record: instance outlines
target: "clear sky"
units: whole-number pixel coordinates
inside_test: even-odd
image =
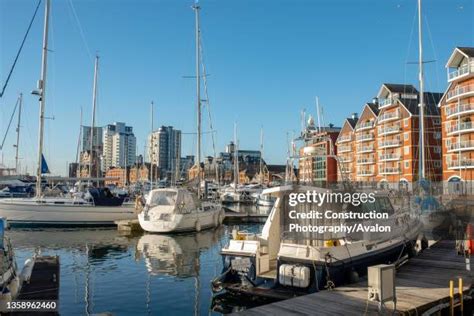
[[[222,151],[226,143],[233,138],[233,122],[238,122],[238,136],[241,149],[258,149],[260,129],[263,125],[265,137],[265,158],[271,163],[284,163],[287,149],[286,134],[300,131],[300,110],[315,113],[315,96],[319,96],[324,112],[324,120],[339,125],[353,112],[359,112],[364,103],[371,100],[383,82],[417,84],[417,65],[406,64],[417,60],[417,0],[239,0],[201,0],[201,23],[212,115],[217,135],[217,150]],[[66,162],[74,162],[80,121],[79,116],[81,105],[84,112],[84,124],[91,124],[93,57],[98,50],[100,57],[99,96],[97,119],[99,126],[121,120],[134,127],[139,152],[143,152],[146,136],[150,129],[150,101],[155,100],[155,125],[172,125],[186,133],[195,132],[195,81],[182,76],[194,75],[194,18],[191,1],[171,0],[52,0],[52,7],[46,115],[55,119],[46,121],[45,155],[54,174],[66,174]],[[423,0],[425,60],[437,60],[426,65],[426,85],[428,90],[444,92],[447,85],[445,63],[455,46],[474,46],[474,0]],[[25,94],[21,148],[22,166],[33,172],[36,159],[38,108],[37,98],[29,95],[40,75],[43,10],[42,4],[4,98],[0,98],[0,135],[2,139],[19,91]],[[4,82],[36,5],[34,0],[0,0],[0,85]],[[4,164],[14,166],[14,126],[1,153]],[[182,154],[195,154],[194,135],[184,135]],[[212,155],[210,136],[204,138],[204,154]],[[209,130],[207,119],[203,130]]]

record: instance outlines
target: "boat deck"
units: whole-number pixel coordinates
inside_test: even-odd
[[[396,274],[396,293],[397,299],[396,314],[420,315],[424,312],[436,306],[443,304],[446,309],[449,305],[449,281],[454,280],[455,300],[460,299],[457,293],[458,283],[458,278],[462,278],[464,295],[471,295],[474,289],[472,273],[466,270],[465,257],[457,255],[454,241],[440,241],[416,257],[411,259],[399,268]],[[241,312],[242,315],[316,315],[373,315],[378,313],[378,303],[367,300],[368,295],[367,280],[365,279],[357,283],[346,286],[339,287],[331,291],[323,291],[318,293],[310,294],[254,308]],[[386,314],[391,315],[393,311],[393,303],[386,302]],[[472,300],[464,302],[465,310],[472,307]],[[472,271],[473,266],[471,262],[470,266]]]

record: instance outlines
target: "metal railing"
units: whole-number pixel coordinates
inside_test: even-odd
[[[361,146],[357,147],[357,152],[361,153],[366,152],[370,152],[374,151],[374,146]]]
[[[391,105],[394,104],[395,100],[392,98],[386,98],[384,99],[380,99],[378,100],[379,104],[379,108],[383,108]]]
[[[399,154],[381,154],[383,155],[379,155],[379,160],[382,161],[398,160],[402,158],[401,157]]]
[[[463,123],[457,124],[450,126],[449,130],[448,128],[448,133],[460,132],[466,130],[474,129],[474,124],[471,122],[465,122]]]
[[[398,125],[393,125],[395,126],[384,127],[380,127],[378,128],[378,132],[379,136],[385,135],[391,133],[399,132],[401,129],[402,128]]]
[[[374,134],[368,133],[363,134],[357,135],[356,140],[359,141],[366,141],[373,140],[374,138]]]
[[[397,174],[401,172],[401,169],[398,167],[385,167],[380,169],[380,174]]]
[[[472,92],[474,92],[474,84],[470,84],[472,85],[459,86],[452,90],[448,92],[447,97],[447,99],[449,99],[460,96],[460,95],[465,94]]]
[[[467,168],[474,167],[474,159],[460,159],[462,160],[456,159],[458,160],[454,160],[448,161],[448,168],[454,169]]]
[[[372,128],[374,127],[374,121],[366,121],[368,122],[361,123],[357,128],[357,130]]]
[[[381,148],[393,147],[397,147],[401,145],[401,141],[398,139],[394,139],[396,140],[391,140],[379,141],[378,143],[378,147]]]
[[[457,150],[469,148],[473,148],[474,150],[474,140],[466,140],[464,141],[460,141],[452,143],[451,144],[449,147],[449,150]]]
[[[469,73],[473,73],[474,71],[474,60],[468,63],[463,65],[455,70],[448,73],[448,81],[451,81],[461,76],[465,75]]]
[[[399,117],[399,110],[392,112],[387,112],[379,116],[379,122],[382,122],[394,119],[398,119]]]
[[[462,104],[458,103],[456,106],[449,108],[451,107],[447,107],[446,110],[446,115],[449,116],[455,115],[457,114],[461,114],[465,112],[467,112],[474,111],[474,104],[470,103],[466,103]]]

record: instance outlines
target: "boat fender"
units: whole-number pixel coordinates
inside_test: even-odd
[[[282,264],[279,268],[279,283],[283,285],[294,287],[303,288],[308,288],[310,281],[310,271],[308,267],[299,265],[286,264]]]
[[[224,220],[224,216],[223,212],[220,212],[218,217],[218,221],[219,225],[223,225],[222,224]]]
[[[26,260],[23,268],[20,274],[21,281],[22,283],[24,282],[29,283],[30,281],[31,276],[35,261],[31,258],[30,258]]]
[[[201,230],[201,225],[199,221],[200,220],[196,220],[195,224],[195,228],[196,232],[200,232]]]

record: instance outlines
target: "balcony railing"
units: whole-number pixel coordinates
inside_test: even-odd
[[[397,147],[401,145],[401,141],[398,139],[394,139],[396,140],[391,140],[379,141],[378,143],[378,147],[380,148],[384,148]]]
[[[401,170],[399,167],[385,167],[380,169],[380,174],[399,174]]]
[[[369,129],[374,127],[374,121],[367,121],[358,125],[357,130]]]
[[[383,155],[379,155],[379,161],[394,161],[402,159],[400,158],[402,157],[398,154],[381,154]]]
[[[447,97],[448,100],[452,98],[459,97],[462,95],[467,94],[474,93],[474,84],[470,84],[472,85],[459,86],[452,90],[448,92]]]
[[[363,170],[358,170],[357,172],[357,176],[373,176],[375,174],[374,170],[368,169],[361,169]]]
[[[365,133],[367,134],[363,134],[357,135],[356,139],[358,142],[374,140],[374,136],[373,134]]]
[[[474,159],[463,159],[459,160],[454,160],[448,161],[448,168],[451,169],[463,169],[474,168]]]
[[[459,104],[459,103],[453,107],[449,108],[451,107],[446,108],[446,114],[448,117],[456,115],[461,115],[461,114],[474,112],[474,104],[470,103]]]
[[[359,153],[363,153],[370,152],[374,151],[374,146],[361,146],[357,147],[357,152]]]
[[[338,146],[337,149],[339,153],[341,153],[348,152],[352,150],[351,147],[352,146],[347,146],[348,145],[344,146]]]
[[[448,150],[451,151],[460,151],[469,149],[470,150],[474,150],[474,140],[464,140],[466,141],[455,142],[450,145]]]
[[[343,135],[345,136],[340,136],[342,137],[338,138],[337,142],[340,143],[348,142],[352,140],[352,139],[351,135]]]
[[[393,105],[395,102],[396,101],[392,98],[387,98],[383,99],[379,99],[379,108],[383,108]]]
[[[357,164],[361,165],[368,164],[373,164],[375,163],[375,159],[373,158],[361,158],[357,160]]]
[[[395,112],[387,112],[379,116],[379,122],[383,122],[391,120],[398,119],[399,117],[399,112],[397,111],[393,111]]]
[[[468,63],[449,73],[448,74],[448,81],[452,81],[460,77],[470,73],[474,73],[474,60]]]
[[[344,163],[348,163],[352,161],[352,157],[348,156],[350,157],[340,157],[340,162]]]
[[[379,127],[378,130],[378,135],[381,136],[389,134],[391,134],[399,132],[401,129],[399,125],[393,125],[395,126],[383,127]]]
[[[465,123],[456,124],[452,125],[448,130],[448,133],[460,133],[464,131],[474,130],[474,124],[470,122],[463,122]]]
[[[347,168],[342,168],[340,169],[341,173],[345,173],[344,174],[346,173],[350,173],[350,170]]]

